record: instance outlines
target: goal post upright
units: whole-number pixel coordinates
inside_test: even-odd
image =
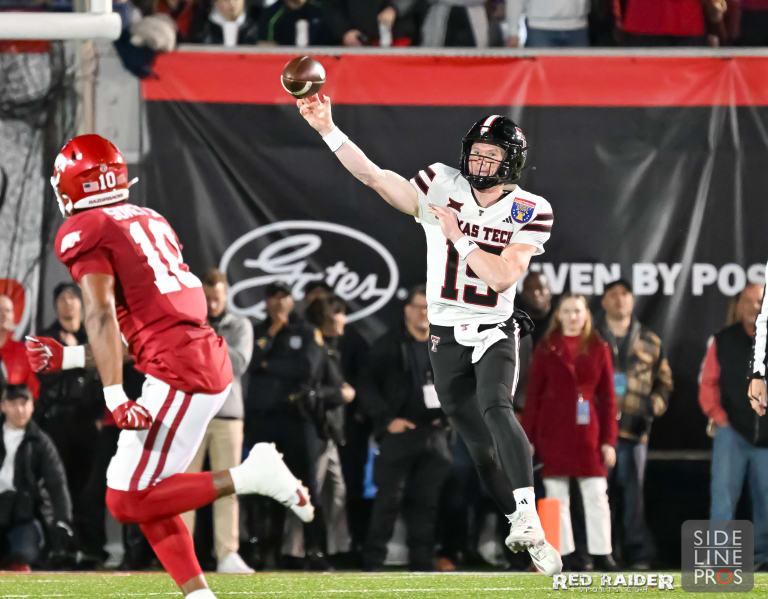
[[[91,0],[90,10],[83,12],[62,13],[44,12],[2,12],[0,19],[0,39],[25,40],[58,40],[101,39],[116,40],[121,34],[122,24],[119,14],[112,12],[112,0]]]

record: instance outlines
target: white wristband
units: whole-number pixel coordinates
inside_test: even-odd
[[[464,259],[474,250],[479,249],[479,247],[472,239],[467,236],[462,236],[453,243],[454,248],[456,249],[460,257]]]
[[[67,370],[77,368],[85,368],[85,346],[81,345],[75,346],[63,346],[62,363],[62,370]]]
[[[322,137],[323,141],[327,144],[331,151],[335,153],[348,139],[348,136],[341,131],[338,127],[334,127],[334,129],[328,134]]]
[[[115,384],[103,388],[103,391],[107,408],[112,411],[117,407],[129,400],[123,388],[122,384]]]

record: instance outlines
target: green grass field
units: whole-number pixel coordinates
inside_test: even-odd
[[[649,599],[678,597],[708,599],[744,596],[768,597],[768,574],[755,575],[755,586],[751,593],[688,593],[681,588],[679,574],[675,575],[675,589],[670,591],[624,589],[608,592],[593,592],[552,590],[552,579],[539,574],[512,573],[506,574],[490,573],[424,574],[389,572],[372,574],[364,573],[261,573],[250,575],[208,575],[209,584],[220,599],[242,597],[307,598],[312,597],[353,599],[358,598],[374,599],[378,597],[420,599],[426,597],[444,599],[501,598],[505,597],[527,599],[559,598],[582,596],[629,594]],[[0,574],[0,598],[75,598],[82,599],[182,597],[168,575],[158,573],[48,573],[39,572],[28,574]]]

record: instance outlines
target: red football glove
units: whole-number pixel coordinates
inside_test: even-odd
[[[145,430],[151,427],[153,420],[151,414],[142,406],[132,400],[129,400],[117,406],[112,412],[113,417],[118,428],[129,430]]]
[[[114,384],[104,388],[105,403],[112,414],[116,424],[120,429],[133,430],[145,430],[151,427],[153,420],[151,414],[141,405],[128,398],[123,389],[122,384]]]
[[[26,350],[27,358],[31,368],[35,372],[40,372],[47,373],[61,370],[62,366],[64,349],[63,345],[53,338],[45,337],[38,337],[26,336]]]

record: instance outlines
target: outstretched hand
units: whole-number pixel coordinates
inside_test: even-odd
[[[302,116],[309,124],[314,129],[323,136],[327,135],[333,130],[334,126],[331,114],[331,101],[330,97],[323,95],[321,99],[318,93],[313,96],[297,100],[297,106]]]

